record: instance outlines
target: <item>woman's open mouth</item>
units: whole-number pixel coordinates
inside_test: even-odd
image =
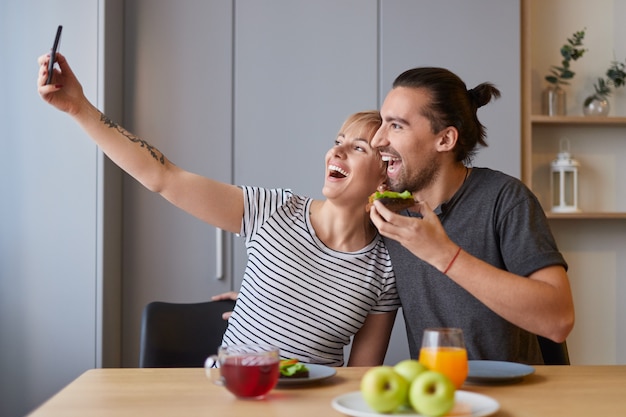
[[[329,176],[336,178],[343,178],[348,177],[349,173],[343,169],[335,165],[330,165],[328,166]]]

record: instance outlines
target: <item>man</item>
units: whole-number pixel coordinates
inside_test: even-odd
[[[544,336],[556,342],[564,341],[574,325],[574,308],[565,261],[559,252],[538,200],[519,180],[488,168],[469,168],[478,146],[485,146],[485,129],[477,119],[476,110],[501,94],[492,84],[484,83],[468,91],[463,81],[450,71],[440,68],[415,68],[405,72],[396,79],[381,108],[383,123],[372,142],[388,163],[388,188],[395,191],[411,190],[416,201],[415,207],[400,214],[393,213],[377,201],[370,211],[371,219],[382,235],[391,255],[406,324],[411,356],[418,357],[423,330],[429,327],[459,327],[463,330],[469,358],[513,361],[534,364],[543,363],[536,335]]]

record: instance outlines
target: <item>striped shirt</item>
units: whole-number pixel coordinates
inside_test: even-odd
[[[296,358],[302,362],[338,366],[344,365],[343,348],[363,324],[368,314],[389,312],[399,309],[400,303],[395,284],[395,277],[388,252],[380,235],[364,248],[356,252],[340,252],[326,247],[317,237],[309,219],[310,198],[294,195],[290,190],[243,187],[245,208],[241,236],[245,237],[248,260],[238,299],[223,339],[223,345],[254,343],[278,346],[283,358]]]

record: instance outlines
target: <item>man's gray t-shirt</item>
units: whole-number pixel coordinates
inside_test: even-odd
[[[525,277],[539,269],[553,265],[562,265],[567,268],[566,262],[558,250],[540,203],[528,188],[517,179],[500,172],[485,168],[473,168],[471,174],[453,197],[435,210],[449,237],[464,250],[496,267]],[[427,327],[458,327],[463,330],[469,359],[482,359],[511,361],[540,365],[543,361],[536,336],[510,323],[493,312],[477,299],[435,268],[415,256],[395,241],[385,238],[395,272],[397,288],[402,304],[409,342],[411,357],[418,358],[423,331]],[[418,214],[404,212],[409,216]]]

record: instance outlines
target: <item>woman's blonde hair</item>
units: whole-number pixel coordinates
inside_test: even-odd
[[[367,139],[369,144],[380,127],[383,121],[378,110],[370,110],[354,113],[348,117],[343,124],[339,132],[341,134],[351,129],[357,129],[357,135],[366,139]]]

